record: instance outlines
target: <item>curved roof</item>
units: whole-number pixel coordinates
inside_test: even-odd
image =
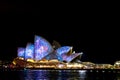
[[[40,36],[35,35],[34,45],[35,47],[35,60],[40,60],[50,53],[54,51],[53,50],[52,46],[47,40]]]
[[[58,46],[55,48],[58,48],[54,50],[52,46],[47,40],[40,36],[35,35],[34,40],[34,44],[28,43],[26,47],[26,48],[19,47],[18,50],[18,57],[21,57],[26,59],[30,58],[28,59],[40,60],[45,58],[45,59],[49,60],[54,59],[58,59],[60,61],[65,61],[69,62],[76,58],[78,56],[82,54],[80,53],[76,54],[78,53],[73,53],[72,50],[73,47],[69,46],[61,46],[63,47]]]
[[[66,57],[65,61],[70,62],[79,56],[82,56],[83,53],[81,52],[82,53],[77,53],[71,54],[71,55]]]
[[[26,47],[25,54],[25,59],[29,58],[33,59],[34,57],[34,45],[30,43],[28,43]]]
[[[73,47],[69,46],[65,46],[61,47],[57,49],[56,48],[56,53],[61,56],[63,54],[64,54],[68,53],[71,49]]]
[[[17,52],[17,56],[19,57],[23,57],[24,59],[25,53],[25,48],[22,47],[18,47]]]

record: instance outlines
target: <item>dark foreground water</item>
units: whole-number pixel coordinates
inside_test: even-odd
[[[113,71],[112,72],[110,71],[95,71],[79,70],[25,70],[11,71],[9,70],[5,71],[7,70],[2,71],[1,69],[0,74],[0,80],[120,80],[120,73],[117,73]]]

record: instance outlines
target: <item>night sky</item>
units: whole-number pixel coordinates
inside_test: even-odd
[[[1,38],[0,43],[1,43],[1,47],[0,52],[1,50],[0,57],[1,59],[6,60],[4,59],[11,60],[18,56],[17,55],[17,47],[25,47],[28,42],[34,42],[34,35],[38,35],[43,37],[47,40],[52,44],[53,40],[54,40],[58,41],[61,45],[62,46],[66,45],[71,46],[73,46],[73,51],[79,52],[83,52],[84,53],[81,59],[81,61],[89,61],[97,63],[109,63],[113,64],[115,61],[120,60],[120,48],[119,50],[120,41],[119,36],[120,32],[118,27],[117,14],[118,14],[116,10],[111,8],[106,8],[94,7],[84,7],[78,8],[78,6],[74,7],[64,6],[66,7],[54,6],[36,6],[34,3],[30,2],[28,3],[20,1],[16,2],[14,1],[12,2],[6,1],[0,3],[1,5],[0,10],[1,8],[1,15],[5,18],[1,21],[5,22],[1,24],[0,34]],[[4,27],[7,26],[7,28]]]

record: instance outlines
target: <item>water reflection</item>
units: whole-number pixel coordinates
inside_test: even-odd
[[[49,71],[45,70],[25,70],[23,73],[23,75],[21,75],[21,80],[45,80],[43,79],[48,80],[49,80],[50,76],[48,75],[50,75]]]
[[[88,71],[84,70],[79,70],[75,72],[74,71],[75,75],[70,75],[72,76],[67,79],[68,80],[86,80],[86,72]]]
[[[89,72],[85,70],[23,70],[21,71],[6,71],[0,72],[1,73],[2,73],[0,76],[0,80],[120,80],[120,73],[108,72],[98,72],[94,71],[96,72],[90,72],[89,70]]]
[[[74,80],[79,78],[81,80],[85,80],[86,76],[86,71],[82,70],[75,71],[67,70],[26,70],[24,71],[23,71],[19,74],[22,74],[20,76],[21,80]]]

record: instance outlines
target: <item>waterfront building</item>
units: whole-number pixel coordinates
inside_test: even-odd
[[[17,53],[17,57],[13,60],[13,64],[17,66],[18,67],[22,67],[35,68],[48,67],[46,68],[50,67],[54,68],[64,66],[65,69],[66,65],[66,64],[63,63],[69,63],[75,60],[75,59],[79,59],[79,61],[83,53],[82,52],[76,53],[75,54],[75,50],[73,53],[73,47],[71,46],[59,46],[61,45],[57,46],[57,48],[54,44],[53,46],[44,38],[40,36],[35,35],[34,39],[34,43],[27,43],[26,47],[18,47]],[[58,43],[56,44],[58,45]]]

